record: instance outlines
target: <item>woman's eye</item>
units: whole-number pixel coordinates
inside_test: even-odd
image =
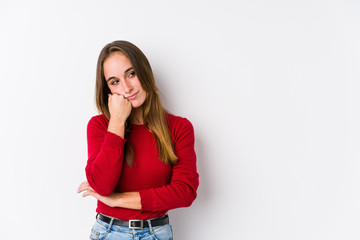
[[[129,75],[129,77],[131,77],[135,76],[135,72],[131,72]]]
[[[114,85],[118,83],[118,80],[116,80],[112,82],[111,85]]]

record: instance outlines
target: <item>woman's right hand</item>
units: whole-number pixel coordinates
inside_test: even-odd
[[[116,123],[121,123],[125,124],[125,123],[131,112],[132,107],[130,101],[126,99],[123,95],[120,95],[115,93],[113,94],[108,94],[108,106],[111,120],[118,122]]]
[[[126,99],[123,95],[120,95],[115,93],[113,94],[109,94],[108,97],[108,106],[110,114],[110,118],[108,127],[108,131],[113,133],[123,138],[125,137],[125,123],[131,112],[132,107],[130,101]]]

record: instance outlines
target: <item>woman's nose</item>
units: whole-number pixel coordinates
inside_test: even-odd
[[[132,89],[131,83],[130,85],[126,80],[124,81],[123,82],[122,86],[124,93],[129,93]]]

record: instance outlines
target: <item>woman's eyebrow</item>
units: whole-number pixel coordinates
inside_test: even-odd
[[[113,76],[109,78],[105,81],[107,82],[117,77]],[[125,74],[129,71],[133,69],[133,67],[131,67],[127,69],[124,73]]]
[[[128,68],[124,73],[126,73],[134,68],[132,67]]]
[[[108,82],[113,79],[117,77],[112,76],[112,77],[109,78],[105,81]]]

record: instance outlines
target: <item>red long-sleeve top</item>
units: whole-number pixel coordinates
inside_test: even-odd
[[[142,210],[135,210],[117,207],[110,207],[99,201],[98,202],[96,211],[122,220],[139,219],[149,219],[165,215],[168,210],[177,208],[190,206],[197,196],[196,192],[199,184],[199,176],[197,172],[196,161],[196,155],[194,149],[194,132],[192,124],[185,118],[167,114],[166,118],[172,138],[172,141],[178,161],[175,165],[164,164],[159,158],[156,141],[152,133],[143,125],[132,125],[132,129],[127,139],[125,139],[111,132],[107,131],[109,120],[102,114],[91,118],[87,127],[88,153],[88,159],[85,171],[90,186],[98,193],[105,196],[109,195],[113,192],[126,192],[137,191],[140,193]],[[134,159],[132,167],[128,166],[124,157],[124,146],[126,141],[130,141],[134,149]]]

